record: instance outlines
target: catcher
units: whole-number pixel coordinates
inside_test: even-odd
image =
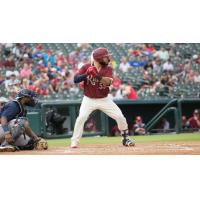
[[[25,108],[25,106],[27,106],[34,107],[37,103],[38,102],[37,98],[37,94],[35,92],[25,89],[21,89],[23,90],[19,91],[15,99],[14,100],[9,102],[5,105],[1,111],[0,116],[1,117],[0,122],[0,152],[12,152],[18,150],[34,150],[32,149],[41,150],[46,150],[48,147],[47,142],[43,139],[38,137],[32,130],[29,125],[28,119],[26,118],[26,114],[27,112]]]

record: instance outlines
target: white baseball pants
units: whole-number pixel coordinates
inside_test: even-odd
[[[116,121],[119,129],[122,131],[123,130],[127,130],[128,128],[127,122],[121,111],[117,105],[113,102],[111,98],[107,97],[103,98],[95,98],[97,99],[86,97],[88,96],[84,96],[82,102],[79,113],[79,115],[76,120],[74,130],[73,135],[71,139],[71,142],[76,143],[78,143],[82,135],[83,131],[84,125],[90,114],[95,110],[99,110],[103,112]]]

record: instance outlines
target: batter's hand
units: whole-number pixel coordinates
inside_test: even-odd
[[[89,67],[86,72],[86,76],[89,75],[91,75],[92,74],[94,78],[98,75],[96,71],[95,67]]]
[[[108,77],[102,77],[101,81],[100,82],[105,86],[110,86],[112,82],[112,79]]]
[[[5,139],[8,144],[13,144],[14,142],[13,138],[11,134],[12,133],[6,133],[5,135]]]

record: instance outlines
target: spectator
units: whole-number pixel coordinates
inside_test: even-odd
[[[200,64],[200,52],[196,60],[197,65],[198,64]]]
[[[153,61],[151,60],[149,60],[147,64],[144,66],[144,70],[146,71],[151,70],[153,70]]]
[[[153,65],[153,70],[159,72],[160,72],[161,66],[161,61],[159,57],[160,56],[158,56],[154,58],[152,63]]]
[[[167,50],[163,47],[153,55],[156,57],[159,56],[160,59],[164,62],[168,60],[169,58],[169,54]]]
[[[123,96],[127,98],[128,99],[132,100],[136,100],[138,97],[138,96],[131,84],[130,81],[127,81],[123,82],[123,84],[122,90],[124,90],[122,92]]]
[[[45,67],[47,67],[47,62],[50,62],[53,67],[55,64],[55,56],[54,56],[52,51],[49,49],[47,49],[45,53],[44,52],[42,58],[43,56],[43,62]]]
[[[4,106],[9,100],[8,99],[4,97],[0,97],[0,117],[1,115],[1,111]]]
[[[129,71],[130,67],[130,65],[127,61],[127,58],[126,57],[122,57],[121,60],[121,64],[120,62],[119,68],[121,71],[125,73]]]
[[[168,132],[170,128],[170,126],[169,121],[165,118],[162,119],[163,125],[163,130],[164,132]]]
[[[159,80],[156,84],[156,88],[159,92],[160,96],[168,96],[168,95],[172,89],[174,84],[174,80],[173,82],[171,75],[170,74],[165,72],[165,73],[162,74],[160,78],[160,82]]]
[[[31,73],[32,75],[32,64],[24,63],[23,67],[20,72],[21,79],[22,78],[28,78],[29,80]]]
[[[186,76],[185,82],[188,84],[193,84],[195,79],[195,71],[194,70],[190,70],[190,71]]]
[[[12,50],[13,55],[15,55],[15,57],[19,60],[23,58],[22,45],[23,44],[17,43]]]
[[[169,59],[164,63],[163,67],[163,71],[166,72],[173,72],[174,71],[174,67],[171,62],[171,59]]]
[[[51,84],[49,86],[50,91],[53,93],[62,93],[63,89],[62,85],[61,87],[62,83],[62,76],[58,75],[57,75],[57,77],[51,80]]]
[[[66,91],[65,90],[69,91],[70,88],[73,84],[73,79],[74,75],[72,71],[66,71],[63,81],[62,85],[61,88],[62,86],[62,91]]]
[[[6,70],[6,76],[9,77],[12,75],[14,75],[18,78],[20,74],[19,73],[15,68],[11,68],[13,69]]]
[[[7,73],[5,83],[4,81],[5,85],[5,87],[8,91],[8,86],[14,85],[16,80],[17,80],[16,74],[14,73]]]
[[[135,122],[133,126],[133,134],[136,135],[144,135],[145,133],[145,125],[142,120],[141,116],[137,116],[135,119]]]
[[[198,71],[195,71],[194,74],[194,82],[196,83],[200,83],[200,75]]]
[[[78,60],[81,50],[80,46],[79,48],[78,48],[74,51],[71,52],[68,57],[68,63],[71,65],[76,65],[78,62]]]
[[[114,125],[111,130],[110,136],[120,136],[121,135],[121,131],[119,129],[117,125]]]
[[[158,133],[162,133],[161,132],[165,133],[169,132],[170,126],[170,125],[167,119],[166,118],[162,118],[157,125],[156,128],[158,131]]]
[[[11,80],[13,81],[9,83],[8,86],[7,90],[9,97],[7,97],[11,100],[13,100],[19,91],[20,89],[20,81],[16,79],[15,80]]]
[[[83,49],[81,50],[86,50],[91,49],[91,47],[89,43],[79,43],[78,42],[77,47]]]
[[[22,88],[27,89],[29,88],[29,83],[30,83],[29,79],[25,78],[23,78],[22,81],[22,86],[21,84]]]
[[[171,47],[169,51],[169,57],[171,58],[175,57],[174,47]]]
[[[78,67],[79,70],[84,64],[88,63],[88,57],[84,56],[86,57],[83,57],[81,62],[79,62]]]
[[[119,89],[121,85],[121,80],[117,74],[115,73],[114,72],[113,79],[112,87],[116,89]]]
[[[153,45],[154,44],[145,44],[144,46],[144,50],[146,55],[151,55],[155,53],[156,51],[156,50]]]
[[[118,65],[116,61],[114,59],[112,55],[110,55],[110,61],[111,59],[110,64],[114,70],[116,69]]]
[[[1,73],[0,76],[0,86],[4,84],[5,78]]]
[[[73,85],[69,88],[69,92],[71,96],[75,98],[75,96],[77,96],[78,95],[80,91],[78,87],[75,86],[77,85]]]
[[[193,113],[193,116],[188,119],[188,123],[191,128],[195,131],[196,131],[200,129],[200,113],[198,109],[195,109]]]
[[[112,88],[109,95],[111,98],[111,99],[116,100],[122,100],[123,98],[122,92],[121,88]]]
[[[33,50],[33,57],[34,59],[38,59],[43,58],[43,52],[42,54],[43,45],[42,44],[38,44]]]
[[[31,48],[31,47],[27,45],[25,48],[24,56],[23,57],[24,61],[31,60],[33,59],[33,48]]]
[[[91,117],[89,117],[89,118],[85,123],[84,127],[84,131],[89,132],[97,132],[96,124],[95,120]]]
[[[141,50],[142,52],[142,50],[140,46],[139,45],[137,46],[135,47],[137,48],[133,47],[134,48],[129,50],[129,55],[135,57],[141,56],[142,54]]]
[[[182,129],[186,129],[185,130],[190,128],[190,126],[188,121],[186,117],[187,116],[182,116]]]
[[[4,67],[8,69],[14,69],[16,67],[13,55],[9,55],[9,58],[8,56],[3,64]]]

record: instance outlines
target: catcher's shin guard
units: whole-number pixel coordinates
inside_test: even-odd
[[[25,121],[24,119],[17,119],[13,126],[11,126],[11,133],[14,141],[16,141],[23,133],[25,139],[25,129],[24,125]]]
[[[123,146],[128,146],[126,147],[134,146],[135,146],[135,145],[134,141],[130,140],[128,136],[128,130],[124,130],[123,132],[122,130],[121,136],[122,134],[123,139],[122,137],[122,142]]]
[[[35,146],[35,144],[33,140],[31,138],[29,142],[27,142],[29,143],[24,146],[19,146],[18,148],[21,150],[33,150]]]

